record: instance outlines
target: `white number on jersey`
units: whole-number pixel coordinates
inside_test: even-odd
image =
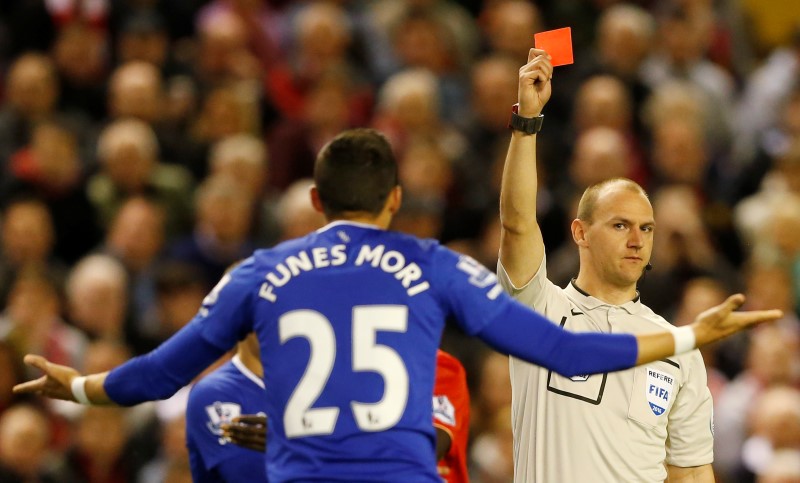
[[[406,408],[409,388],[409,376],[403,360],[394,349],[376,342],[377,331],[387,331],[405,333],[407,329],[407,306],[358,306],[353,309],[352,334],[352,358],[353,370],[357,372],[367,371],[379,373],[384,380],[384,393],[380,401],[373,403],[350,402],[356,423],[361,430],[373,432],[391,428],[400,420]],[[332,372],[336,354],[336,338],[329,320],[319,312],[308,310],[296,310],[285,314],[278,320],[281,344],[295,337],[302,337],[308,340],[310,345],[309,362],[303,375],[287,403],[283,418],[286,435],[290,438],[332,434],[340,411],[338,407],[311,408],[322,392]]]

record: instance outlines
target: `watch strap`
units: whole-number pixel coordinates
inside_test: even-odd
[[[512,108],[511,116],[508,125],[509,129],[520,131],[528,135],[536,134],[541,130],[543,123],[543,115],[541,114],[533,118],[528,118],[520,116],[518,113],[519,104],[515,104]]]

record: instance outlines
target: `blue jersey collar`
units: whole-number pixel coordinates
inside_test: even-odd
[[[383,229],[375,225],[370,224],[366,223],[343,220],[335,220],[326,225],[315,232],[322,233],[327,231],[333,228],[341,226],[353,226],[361,228],[377,230],[383,231]]]
[[[244,375],[249,379],[259,386],[261,389],[265,389],[265,385],[263,380],[244,365],[240,358],[238,354],[233,356],[231,361],[236,368]]]

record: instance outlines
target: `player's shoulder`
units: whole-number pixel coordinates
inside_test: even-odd
[[[415,250],[423,254],[432,254],[443,249],[438,240],[427,238],[421,238],[405,233],[389,230],[385,230],[382,235],[393,247],[401,248],[405,251]]]
[[[282,260],[289,254],[294,254],[310,246],[318,237],[318,232],[313,232],[304,236],[283,241],[271,247],[257,249],[252,256],[254,264],[269,262],[271,260]]]
[[[193,385],[189,395],[189,403],[190,407],[193,403],[204,404],[207,399],[219,398],[220,394],[230,393],[231,391],[238,392],[245,377],[238,371],[230,360],[198,381]]]

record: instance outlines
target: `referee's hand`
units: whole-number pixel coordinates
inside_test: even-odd
[[[233,419],[232,423],[222,425],[223,435],[234,443],[245,448],[261,452],[264,452],[266,448],[266,437],[267,421],[266,416],[260,415],[242,415]]]
[[[745,303],[745,296],[741,294],[736,294],[729,297],[726,301],[699,314],[692,325],[695,333],[696,343],[698,347],[725,337],[734,333],[758,324],[777,320],[783,317],[783,312],[777,309],[769,310],[735,311]]]
[[[71,383],[74,378],[81,375],[78,371],[70,367],[57,364],[50,362],[45,358],[38,355],[29,354],[24,357],[24,363],[40,370],[45,374],[37,379],[16,385],[13,389],[13,394],[35,394],[51,398],[76,402],[71,389]]]

